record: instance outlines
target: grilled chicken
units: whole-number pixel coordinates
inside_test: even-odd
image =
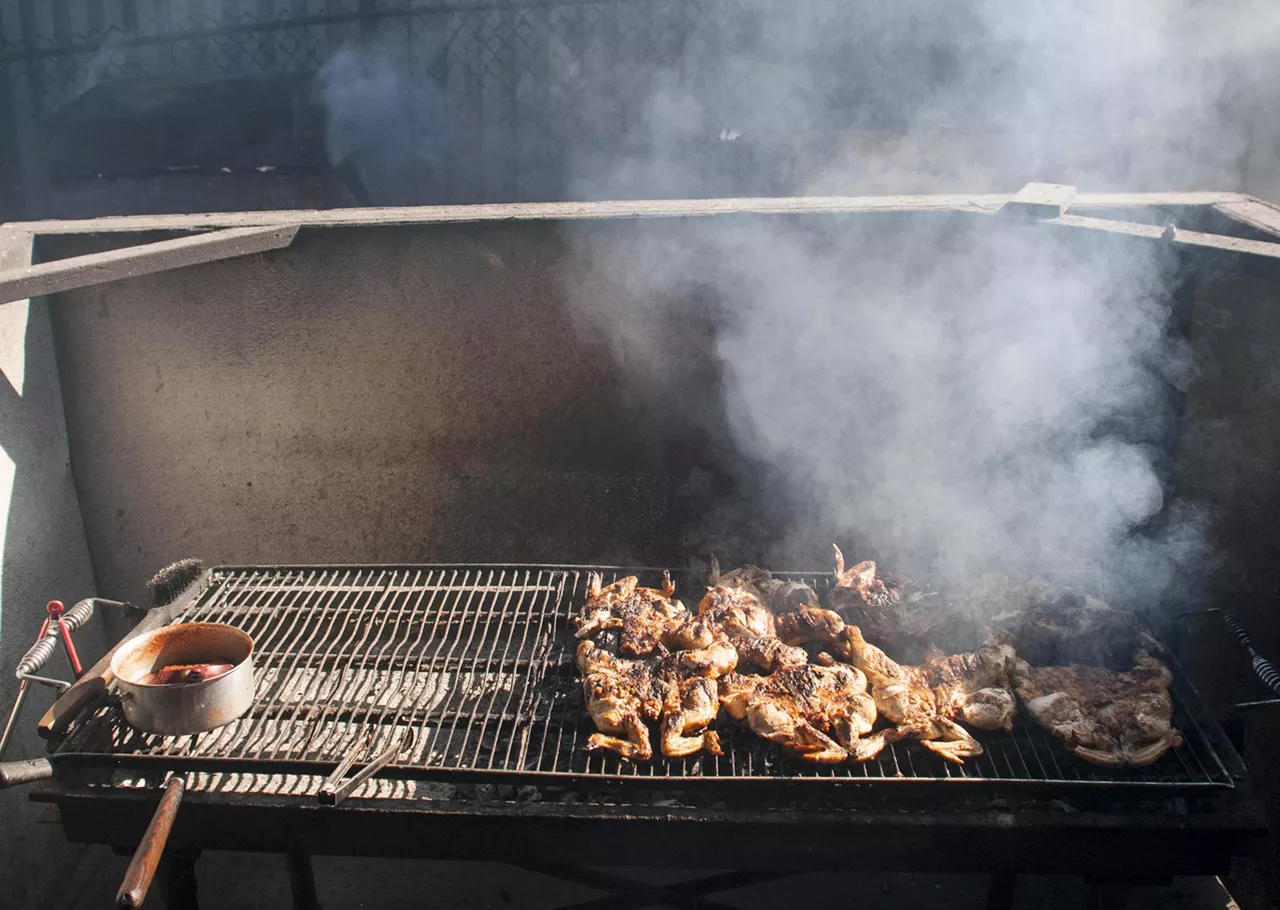
[[[1005,616],[996,626],[1014,646],[1020,656],[1034,666],[1062,666],[1078,664],[1125,670],[1131,665],[1132,655],[1139,649],[1158,655],[1164,653],[1163,647],[1130,613],[1113,608],[1102,600],[1073,591],[1060,585],[1037,581],[1015,588],[1023,608]]]
[[[719,710],[717,683],[706,677],[684,677],[667,686],[661,725],[661,743],[663,754],[668,757],[681,757],[693,754],[703,749],[715,755],[723,755],[717,734],[708,728],[715,720]]]
[[[828,605],[845,623],[856,624],[867,638],[904,659],[921,657],[925,647],[934,644],[933,627],[938,618],[936,596],[926,592],[910,590],[904,582],[884,576],[873,561],[864,561],[847,568],[841,549],[833,544],[835,559],[835,584],[828,594]]]
[[[866,674],[878,712],[897,726],[895,738],[912,738],[950,762],[963,763],[963,758],[981,756],[984,748],[959,722],[983,729],[1011,729],[1016,704],[1009,682],[1015,654],[1007,644],[992,643],[977,652],[935,658],[920,666],[899,665],[879,648],[866,641],[857,625],[848,625],[832,644],[835,651]]]
[[[801,582],[773,578],[769,571],[752,565],[746,565],[721,575],[717,559],[711,555],[708,587],[722,586],[746,590],[756,594],[767,607],[776,614],[780,615],[805,607],[817,608],[821,605],[817,594],[811,587]]]
[[[656,661],[618,658],[589,639],[578,644],[576,659],[583,678],[583,690],[588,713],[599,731],[589,738],[585,748],[589,750],[602,749],[612,751],[631,761],[647,761],[653,753],[647,721],[656,721],[661,716],[666,694],[663,680],[654,672]]]
[[[609,750],[631,761],[646,761],[653,755],[648,722],[660,721],[662,753],[670,758],[691,755],[704,748],[714,754],[721,754],[717,733],[705,729],[715,720],[719,708],[718,693],[714,680],[695,671],[685,671],[676,655],[644,659],[619,658],[591,640],[579,643],[576,662],[583,677],[583,689],[588,713],[599,731],[588,739],[585,750]]]
[[[1092,666],[1032,667],[1025,660],[1017,659],[1013,673],[1015,690],[1031,717],[1066,744],[1067,751],[1093,764],[1108,767],[1134,767],[1148,765],[1182,743],[1181,733],[1172,728],[1171,672],[1163,662],[1141,650],[1135,656],[1133,668],[1125,673]]]
[[[752,594],[775,616],[776,634],[786,645],[799,646],[812,639],[826,640],[839,633],[844,623],[837,614],[821,608],[817,593],[806,584],[773,578],[767,570],[749,564],[721,575],[717,559],[712,554],[709,581],[711,587],[724,587]]]
[[[730,674],[719,681],[720,700],[731,717],[744,724],[755,733],[807,761],[826,763],[840,762],[852,757],[860,762],[873,758],[887,742],[885,732],[869,736],[876,718],[875,702],[865,694],[867,678],[855,668],[836,664],[828,667],[814,666],[780,670],[768,676]]]
[[[689,640],[687,628],[692,618],[681,602],[674,597],[675,589],[668,572],[664,572],[664,585],[662,589],[640,587],[635,576],[627,576],[601,588],[601,577],[594,573],[589,577],[587,601],[577,619],[577,639],[589,638],[606,629],[621,629],[619,652],[634,656],[643,656],[672,648],[703,646]]]
[[[718,630],[736,650],[740,663],[755,666],[766,672],[804,666],[808,660],[807,654],[800,648],[789,646],[778,638],[773,614],[763,603],[757,593],[741,588],[734,588],[721,585],[709,589],[699,605],[698,618]]]

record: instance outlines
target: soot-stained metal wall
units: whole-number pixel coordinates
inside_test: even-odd
[[[58,297],[56,323],[76,477],[101,592],[138,597],[142,580],[167,560],[191,555],[212,563],[564,560],[596,561],[675,560],[701,491],[696,445],[682,440],[678,414],[656,426],[645,425],[653,410],[627,393],[606,347],[576,327],[563,301],[564,240],[547,224],[305,230],[283,255],[255,256],[75,291]],[[49,256],[126,241],[46,240]]]

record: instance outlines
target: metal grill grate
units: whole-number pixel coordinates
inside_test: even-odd
[[[657,570],[533,566],[425,566],[421,567],[218,568],[210,572],[208,587],[176,621],[211,621],[235,625],[255,638],[256,702],[247,716],[225,727],[197,736],[142,735],[125,724],[117,706],[106,700],[76,726],[59,751],[89,761],[109,757],[113,764],[175,770],[324,774],[367,738],[366,758],[380,752],[410,729],[415,733],[412,749],[382,773],[390,778],[544,782],[587,780],[681,786],[742,781],[899,783],[917,781],[998,785],[1113,786],[1172,789],[1232,787],[1232,778],[1214,746],[1222,736],[1198,709],[1194,694],[1181,679],[1175,686],[1175,721],[1186,741],[1148,768],[1117,771],[1095,767],[1071,757],[1047,734],[1020,721],[1013,734],[979,734],[987,753],[958,767],[913,744],[895,744],[870,763],[815,767],[799,763],[720,717],[724,756],[663,759],[633,766],[611,755],[581,751],[593,727],[583,708],[569,620],[582,604],[589,571],[601,571],[609,581],[623,574],[640,574],[642,583],[657,584]],[[823,591],[831,583],[827,576],[789,573]],[[688,603],[700,590],[676,580]]]

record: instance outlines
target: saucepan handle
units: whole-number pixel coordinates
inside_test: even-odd
[[[137,910],[144,902],[162,856],[185,790],[185,781],[175,776],[167,784],[163,795],[144,836],[136,851],[117,895],[116,906],[122,910]]]
[[[52,761],[47,758],[0,763],[0,789],[7,789],[13,786],[51,779],[54,775],[54,767]]]

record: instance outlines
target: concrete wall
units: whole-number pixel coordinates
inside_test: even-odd
[[[171,559],[194,555],[210,563],[454,561],[678,561],[696,497],[696,456],[682,448],[678,414],[654,429],[643,424],[645,403],[628,396],[605,345],[581,334],[569,317],[559,283],[566,250],[559,231],[545,225],[303,231],[290,250],[167,273],[61,295],[55,317],[75,472],[101,593],[136,598],[148,574]],[[63,255],[96,243],[49,242],[47,254]]]
[[[0,549],[4,553],[0,577],[0,702],[6,718],[17,689],[12,670],[35,639],[49,599],[60,599],[68,605],[94,593],[92,572],[72,478],[59,379],[54,356],[47,305],[43,300],[13,302],[0,306],[0,468]],[[58,907],[83,885],[95,893],[107,895],[118,872],[116,859],[105,849],[68,845],[57,827],[36,823],[39,807],[27,801],[24,789],[0,793],[0,903],[13,906]],[[35,721],[53,699],[52,689],[35,686],[4,759],[35,758],[45,753],[35,733]],[[0,230],[0,270],[29,263],[31,239]],[[102,624],[96,620],[76,634],[77,648],[86,665],[106,651]],[[71,676],[65,660],[59,653],[48,664],[48,674],[65,680]]]

